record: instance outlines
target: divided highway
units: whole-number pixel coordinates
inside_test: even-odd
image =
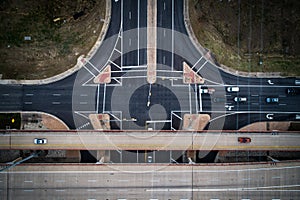
[[[135,199],[180,200],[187,199],[191,200],[234,199],[240,200],[245,199],[262,199],[266,200],[285,199],[296,199],[299,197],[300,187],[299,183],[300,169],[299,162],[285,163],[283,162],[276,165],[265,164],[247,165],[242,164],[238,165],[182,165],[178,166],[174,165],[105,165],[44,165],[30,165],[17,166],[8,172],[0,173],[0,196],[6,199],[14,199],[14,200],[38,197],[44,199],[76,199]]]

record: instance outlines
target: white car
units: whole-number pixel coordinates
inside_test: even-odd
[[[212,88],[203,89],[201,87],[200,92],[202,94],[212,94],[216,91],[214,90],[216,89]]]
[[[34,144],[47,144],[47,139],[45,138],[35,138],[34,140]]]
[[[233,87],[227,87],[227,92],[239,92],[239,87],[235,86],[231,86]]]
[[[247,100],[247,98],[245,97],[234,97],[234,101],[237,102],[246,102]]]

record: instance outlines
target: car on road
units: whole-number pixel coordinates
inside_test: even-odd
[[[148,163],[152,163],[152,156],[148,156],[147,159],[148,157]]]
[[[247,137],[238,137],[238,142],[241,143],[250,143],[251,142],[251,138]]]
[[[245,97],[234,97],[234,99],[232,99],[236,102],[246,102],[247,100],[247,98]]]
[[[212,94],[216,91],[215,90],[214,88],[210,88],[202,89],[201,87],[200,92],[202,94]]]
[[[287,88],[286,90],[286,94],[292,96],[297,95],[299,91],[298,90],[297,88]]]
[[[47,139],[45,138],[35,138],[34,140],[34,144],[47,144]]]
[[[239,87],[235,86],[230,86],[232,87],[227,87],[227,92],[239,92]]]
[[[279,98],[277,97],[268,97],[265,99],[266,103],[278,103],[279,102]]]
[[[213,100],[213,102],[217,103],[221,103],[226,102],[226,98],[222,97],[214,97]]]

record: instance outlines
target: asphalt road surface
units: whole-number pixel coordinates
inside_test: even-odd
[[[18,166],[8,172],[0,173],[0,195],[6,199],[29,199],[38,197],[42,199],[50,197],[56,199],[134,199],[226,199],[259,199],[296,199],[299,195],[299,162],[292,163],[279,163],[275,165],[266,164],[252,165],[213,166],[209,165],[187,165],[183,166],[165,165],[83,165],[52,165]]]
[[[184,22],[182,0],[167,0],[157,1],[157,83],[150,85],[147,81],[147,1],[139,0],[117,1],[112,1],[111,19],[105,39],[100,47],[89,60],[85,59],[81,60],[83,67],[79,71],[59,81],[42,85],[0,85],[0,112],[30,111],[42,111],[55,115],[65,122],[72,129],[93,129],[88,116],[95,113],[104,113],[109,114],[112,128],[126,130],[132,129],[177,130],[182,129],[182,121],[184,114],[196,114],[207,113],[212,117],[206,129],[213,130],[235,130],[254,122],[265,121],[288,121],[299,120],[300,108],[300,95],[287,95],[286,88],[295,88],[300,89],[300,85],[295,85],[296,77],[284,78],[253,78],[237,76],[225,72],[218,67],[218,63],[210,61],[211,54],[204,52],[198,52],[188,36]],[[183,84],[183,61],[189,64],[195,73],[203,77],[205,81],[204,85],[194,84]],[[92,81],[107,65],[111,65],[111,82],[104,84],[96,84]],[[200,94],[202,88],[214,88],[215,92],[211,94]],[[266,97],[276,97],[280,101],[272,104],[266,102]],[[227,88],[233,86],[239,86],[239,92],[228,92]],[[234,102],[235,97],[242,97],[248,99],[244,102]],[[216,99],[224,99],[219,103]]]

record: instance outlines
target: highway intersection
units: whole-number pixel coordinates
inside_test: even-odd
[[[39,111],[49,113],[61,119],[70,129],[81,130],[94,130],[90,115],[109,115],[109,125],[105,124],[100,126],[115,130],[151,130],[156,131],[167,130],[174,131],[190,128],[184,126],[184,116],[206,114],[210,116],[209,123],[205,126],[205,130],[229,130],[237,130],[251,123],[266,121],[297,121],[300,113],[300,95],[287,95],[286,89],[293,88],[300,90],[300,85],[296,84],[298,79],[294,77],[285,78],[277,77],[268,78],[239,76],[226,72],[212,59],[213,55],[208,51],[199,52],[190,38],[184,20],[184,0],[160,0],[156,2],[157,15],[150,19],[148,12],[149,1],[139,0],[111,0],[111,20],[104,40],[99,48],[88,58],[81,58],[81,69],[60,80],[50,83],[37,85],[33,84],[0,84],[0,112]],[[180,173],[166,174],[157,170],[145,175],[146,179],[136,181],[141,177],[133,173],[121,175],[115,179],[96,177],[95,179],[89,174],[90,182],[111,183],[121,180],[134,180],[128,188],[111,188],[111,198],[123,198],[119,194],[121,189],[126,194],[130,195],[133,187],[138,198],[144,195],[146,190],[147,198],[163,198],[167,196],[171,198],[181,195],[183,199],[200,199],[198,195],[203,195],[208,199],[220,199],[224,193],[233,198],[258,198],[294,197],[299,196],[299,165],[292,167],[280,168],[280,175],[276,170],[256,170],[256,166],[249,171],[228,170],[227,175],[235,185],[231,185],[224,180],[220,181],[225,174],[210,172],[204,173],[200,170],[193,168]],[[56,186],[50,186],[46,184],[45,188],[66,195],[70,193],[85,192],[90,193],[95,191],[97,196],[103,192],[103,188],[86,188],[87,186],[77,185],[68,189]],[[28,186],[20,186],[20,189],[13,189],[3,190],[7,193],[14,192],[17,197],[31,195],[36,191],[40,194],[47,195],[47,190]],[[149,53],[156,58],[155,70],[149,68]],[[149,50],[150,38],[156,38],[155,51]],[[155,163],[155,153],[151,152],[142,160],[149,162],[150,157]],[[269,103],[265,101],[267,97],[278,98],[279,102]],[[64,176],[73,184],[72,171]],[[21,180],[22,184],[31,184],[30,180],[26,177]],[[284,140],[284,136],[280,136],[273,140],[279,143]],[[155,21],[156,27],[148,27],[151,19]],[[81,173],[76,175],[77,183],[81,183]],[[203,181],[212,183],[211,187],[202,185]],[[109,177],[115,174],[114,170],[104,175]],[[296,139],[289,141],[298,148]],[[243,102],[236,102],[236,98],[247,99]],[[238,92],[230,91],[232,87],[238,87]],[[211,89],[212,93],[204,93],[204,89]],[[90,143],[95,142],[92,137],[88,139]],[[230,136],[235,138],[233,146],[237,143],[236,136]],[[49,136],[53,141],[58,140],[53,136]],[[177,180],[187,181],[174,184]],[[118,152],[122,147],[115,146]],[[44,179],[49,180],[47,172]],[[161,175],[164,180],[156,179]],[[189,149],[188,145],[181,150]],[[170,189],[162,185],[170,185]],[[149,31],[154,34],[149,37]],[[229,139],[222,141],[230,143]],[[140,187],[140,181],[145,185]],[[234,180],[242,177],[241,181]],[[286,187],[294,190],[287,191]],[[56,184],[57,180],[50,180]],[[156,187],[158,183],[163,186]],[[217,147],[213,141],[213,147]],[[9,176],[2,173],[1,176]],[[223,185],[222,181],[229,185]],[[27,176],[25,172],[22,177]],[[279,192],[270,191],[274,189]]]

